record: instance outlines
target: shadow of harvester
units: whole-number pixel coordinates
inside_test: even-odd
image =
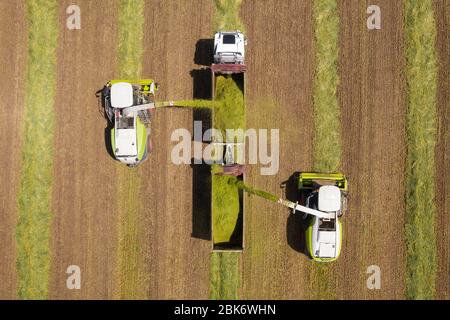
[[[107,126],[104,130],[104,137],[105,147],[109,155],[112,159],[116,159],[115,158],[112,148],[111,139],[111,130],[113,127],[113,125],[109,120],[105,112],[105,98],[107,87],[103,87],[102,89],[98,90],[95,94],[98,100],[98,110],[101,116],[107,120]]]
[[[309,218],[308,216],[305,220],[303,213],[299,212],[293,213],[291,210],[287,220],[286,231],[287,242],[292,249],[309,257],[306,246],[306,237],[305,232],[308,224]],[[299,172],[297,172],[290,176],[288,180],[283,183],[285,190],[285,198],[293,202],[299,202],[301,205],[304,201],[302,194],[299,192],[297,184]]]

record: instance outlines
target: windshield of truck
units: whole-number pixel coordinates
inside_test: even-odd
[[[233,35],[224,35],[223,38],[223,44],[235,44],[235,36]]]

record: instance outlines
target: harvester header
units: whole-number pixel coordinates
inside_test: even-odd
[[[326,174],[320,173],[300,173],[298,180],[298,189],[312,189],[321,184],[325,183],[332,184],[336,186],[343,191],[347,191],[347,179],[343,174],[339,173]]]

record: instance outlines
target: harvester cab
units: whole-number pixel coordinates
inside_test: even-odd
[[[113,80],[107,83],[102,92],[105,113],[112,126],[111,131],[111,147],[114,155],[117,160],[131,167],[136,166],[146,159],[151,150],[150,131],[151,114],[155,107],[154,96],[159,86],[152,80],[147,79],[145,80]]]
[[[342,226],[339,218],[345,213],[347,205],[347,180],[345,176],[341,174],[300,173],[298,180],[298,188],[302,194],[305,200],[305,206],[310,209],[320,212],[322,214],[313,214],[306,212],[305,218],[310,219],[306,231],[306,242],[308,251],[313,260],[321,262],[330,262],[335,260],[339,257],[342,243]]]

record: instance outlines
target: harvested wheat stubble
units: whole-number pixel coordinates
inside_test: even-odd
[[[272,1],[243,1],[241,9],[242,20],[245,24],[248,43],[246,50],[246,62],[252,69],[246,75],[246,115],[248,128],[258,128],[279,129],[280,143],[280,168],[276,175],[262,176],[260,172],[261,165],[249,166],[246,172],[246,184],[259,187],[277,196],[293,200],[292,188],[280,189],[280,182],[285,181],[298,170],[308,171],[312,170],[312,113],[312,88],[314,72],[314,62],[311,1],[284,0],[276,2]],[[248,299],[307,299],[310,291],[308,277],[310,264],[302,251],[302,234],[299,228],[301,222],[284,207],[261,198],[243,194],[246,209],[245,224],[246,247],[242,257],[242,288],[240,297]],[[276,43],[276,46],[267,46],[267,43]]]
[[[450,90],[448,80],[450,77],[450,8],[448,0],[439,0],[434,2],[434,6],[437,23],[437,43],[439,68],[438,81],[438,116],[439,120],[438,143],[436,150],[436,178],[437,182],[436,187],[436,202],[438,215],[436,228],[437,232],[437,260],[438,264],[436,282],[436,298],[441,299],[450,299],[450,215],[448,214],[450,207],[450,195],[448,183],[450,172],[450,152],[449,148],[450,134]]]
[[[22,140],[22,130],[24,107],[24,102],[26,91],[24,87],[27,49],[27,26],[25,1],[0,1],[0,38],[2,42],[0,49],[0,62],[2,66],[2,72],[0,78],[0,105],[3,111],[0,115],[0,149],[3,153],[0,159],[0,181],[6,182],[0,194],[0,244],[0,256],[2,260],[2,266],[0,270],[0,299],[17,299],[16,242],[15,233],[18,213],[17,202],[17,194],[20,176],[20,152]]]
[[[149,282],[144,285],[151,299],[207,299],[209,295],[209,260],[211,244],[209,240],[210,232],[210,203],[207,190],[209,170],[203,166],[174,165],[171,160],[171,151],[175,144],[171,142],[171,135],[176,129],[185,128],[192,132],[194,118],[200,120],[197,110],[178,108],[166,108],[156,111],[152,121],[152,138],[153,150],[148,159],[141,167],[143,177],[140,194],[145,204],[139,214],[139,239],[145,271],[149,274]],[[156,80],[160,85],[157,95],[157,101],[179,100],[191,98],[201,99],[210,98],[193,96],[202,82],[191,75],[191,71],[199,68],[194,61],[197,40],[211,37],[212,2],[208,0],[190,1],[169,0],[145,1],[145,22],[143,66],[142,74]],[[175,24],[167,21],[178,21]]]
[[[340,51],[340,85],[338,93],[341,107],[342,135],[343,142],[342,169],[349,179],[349,197],[347,214],[343,218],[344,234],[342,252],[336,266],[337,288],[337,299],[404,299],[405,259],[403,227],[404,223],[405,165],[405,120],[406,114],[404,64],[403,4],[399,1],[382,0],[377,3],[382,10],[382,29],[369,31],[361,17],[366,17],[366,12],[369,2],[347,0],[339,2],[339,11],[341,18]],[[372,265],[378,265],[381,270],[381,290],[369,290],[366,285],[367,277],[367,268]]]
[[[71,31],[66,28],[66,8],[73,3],[69,0],[58,1],[60,38],[57,51],[57,85],[55,114],[56,118],[55,131],[53,181],[54,181],[52,207],[55,215],[52,227],[52,262],[50,278],[50,299],[111,299],[115,297],[116,285],[117,220],[116,197],[115,160],[108,154],[105,138],[106,119],[99,113],[99,104],[95,92],[103,87],[108,80],[116,78],[116,43],[110,40],[111,34],[117,33],[117,4],[115,0],[92,1],[88,0],[77,1],[82,13],[82,31]],[[80,290],[68,290],[66,270],[71,265],[78,265],[81,270],[82,281]],[[80,132],[88,139],[80,138]],[[104,16],[110,17],[105,21]]]

